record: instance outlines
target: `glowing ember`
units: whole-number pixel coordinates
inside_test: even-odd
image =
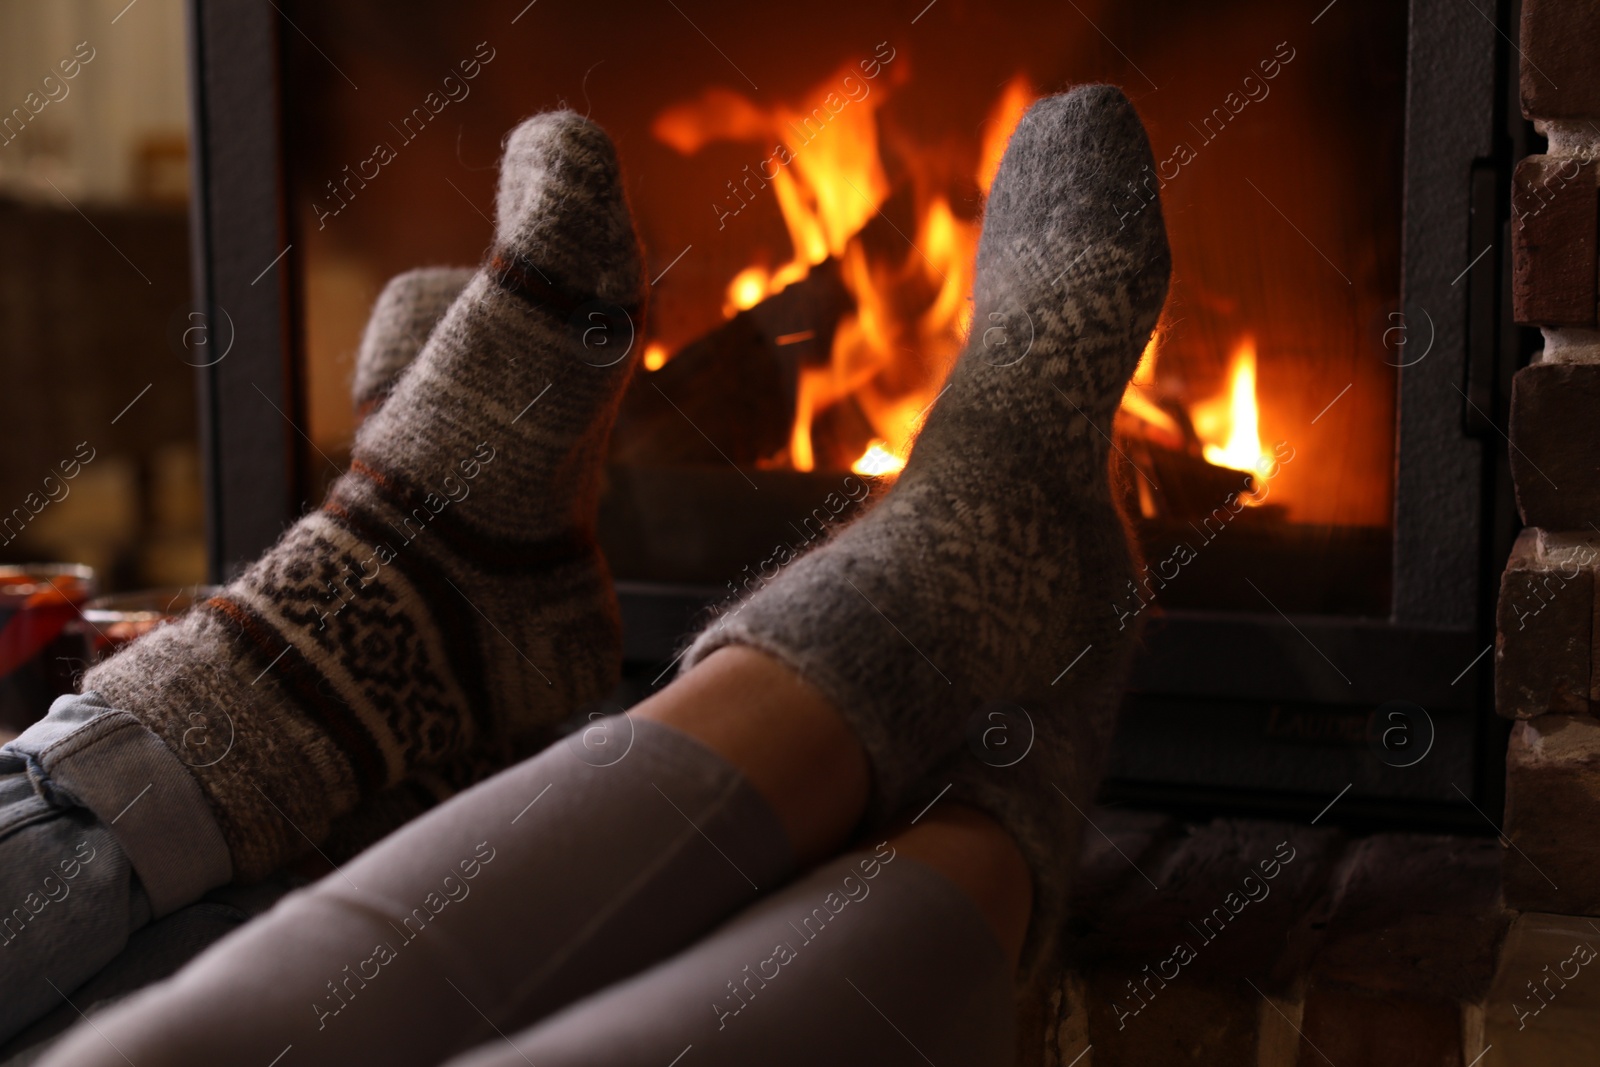
[[[1202,456],[1211,464],[1236,470],[1253,472],[1270,467],[1274,460],[1263,449],[1260,441],[1258,407],[1256,392],[1256,352],[1253,338],[1246,336],[1239,343],[1230,362],[1228,391],[1226,395],[1193,405],[1192,419],[1196,435],[1203,445]]]
[[[752,266],[740,271],[728,286],[724,311],[725,317],[732,318],[737,311],[751,309],[769,294],[769,276],[762,267]]]
[[[898,474],[905,466],[905,460],[891,452],[881,440],[874,440],[860,458],[852,464],[851,469],[854,473],[865,476],[882,477]]]

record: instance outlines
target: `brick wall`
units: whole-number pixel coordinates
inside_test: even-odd
[[[1514,724],[1507,758],[1506,846],[1492,839],[1384,833],[1355,839],[1328,827],[1224,819],[1193,826],[1156,814],[1096,809],[1080,855],[1063,961],[1023,1003],[1020,1067],[1094,1067],[1178,1063],[1300,1067],[1312,1064],[1580,1067],[1600,1063],[1600,979],[1582,969],[1600,948],[1600,367],[1600,0],[1523,0],[1519,47],[1522,109],[1548,139],[1548,152],[1522,160],[1514,174],[1512,213],[1513,303],[1517,322],[1542,329],[1544,348],[1515,378],[1508,436],[1517,504],[1525,525],[1502,576],[1497,612],[1495,707]],[[1260,902],[1245,906],[1217,939],[1195,925],[1239,882],[1240,862],[1290,843],[1295,855]],[[1196,946],[1195,959],[1173,972],[1177,944]]]
[[[1497,620],[1496,703],[1499,713],[1515,720],[1508,757],[1504,881],[1507,904],[1518,909],[1600,915],[1600,682],[1595,570],[1600,564],[1600,148],[1600,4],[1570,0],[1524,0],[1520,46],[1520,93],[1523,112],[1548,139],[1548,151],[1522,160],[1515,170],[1512,211],[1514,313],[1518,323],[1542,328],[1544,348],[1515,378],[1509,431],[1511,466],[1519,510],[1528,529],[1521,535],[1502,578]]]
[[[1496,708],[1514,723],[1508,754],[1505,829],[1508,842],[1392,834],[1350,839],[1335,830],[1234,820],[1189,827],[1158,816],[1097,810],[1080,859],[1066,960],[1028,1004],[1022,1031],[1022,1067],[1116,1067],[1121,1064],[1188,1063],[1296,1067],[1320,1064],[1578,1067],[1600,1061],[1600,980],[1579,970],[1600,940],[1600,368],[1600,0],[1523,0],[1519,47],[1521,106],[1548,139],[1548,152],[1521,161],[1514,174],[1511,230],[1514,318],[1543,332],[1543,351],[1515,377],[1508,434],[1517,504],[1525,525],[1502,576],[1497,613]],[[1292,842],[1298,857],[1257,911],[1245,912],[1214,945],[1192,924],[1237,874],[1238,861],[1281,839]],[[1203,943],[1202,956],[1166,983],[1155,981],[1174,943]]]
[[[1155,813],[1095,808],[1083,838],[1071,902],[1063,966],[1025,997],[1018,1067],[1163,1067],[1172,1063],[1232,1067],[1443,1067],[1502,1067],[1484,1054],[1483,1007],[1495,978],[1497,951],[1511,918],[1500,904],[1499,846],[1493,839],[1393,833],[1351,838],[1338,829],[1259,820],[1219,819],[1196,825]],[[1218,924],[1219,905],[1238,915]]]

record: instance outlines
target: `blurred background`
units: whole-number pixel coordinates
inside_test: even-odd
[[[0,399],[0,563],[71,559],[94,567],[101,591],[198,582],[206,575],[194,375],[181,340],[190,295],[187,208],[189,192],[187,70],[182,0],[0,0]]]

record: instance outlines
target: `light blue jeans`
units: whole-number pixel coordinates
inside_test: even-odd
[[[44,718],[0,750],[0,1057],[7,1057],[77,1020],[79,1011],[169,974],[206,946],[267,906],[289,888],[286,878],[248,891],[203,896],[231,882],[232,870],[226,843],[192,773],[159,738],[129,713],[113,709],[95,692],[58,698]]]

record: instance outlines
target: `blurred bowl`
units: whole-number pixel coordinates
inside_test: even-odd
[[[32,563],[0,566],[0,729],[19,731],[41,718],[55,697],[72,691],[90,655],[78,625],[83,607],[94,595],[96,584],[93,568],[75,563]]]
[[[199,585],[193,586],[157,588],[109,595],[92,599],[83,610],[83,622],[93,661],[103,658],[122,646],[167,623],[180,617],[193,607],[221,591],[222,586]]]

